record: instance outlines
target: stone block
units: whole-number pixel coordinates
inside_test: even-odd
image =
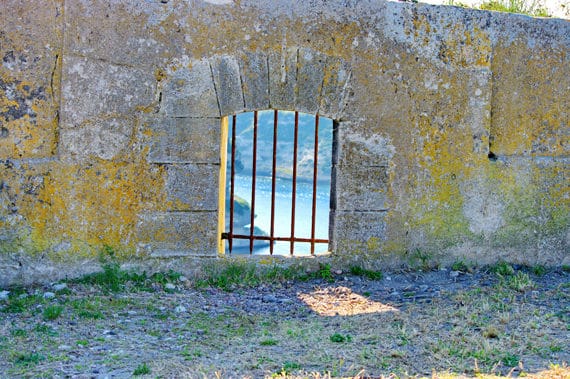
[[[95,58],[124,65],[151,67],[162,63],[165,58],[179,47],[182,37],[172,33],[168,33],[166,39],[157,24],[172,12],[172,5],[165,2],[143,2],[136,0],[128,0],[112,2],[101,0],[65,0],[65,8],[62,12],[65,16],[66,50],[73,54]]]
[[[159,212],[142,214],[137,223],[138,251],[152,256],[161,257],[197,255],[202,256],[215,256],[217,252],[217,212]]]
[[[390,162],[396,151],[389,137],[383,135],[370,133],[365,126],[360,123],[350,122],[340,122],[337,127],[337,159],[336,163],[340,165],[387,166]]]
[[[352,210],[357,211],[382,211],[387,209],[387,192],[389,183],[388,168],[383,166],[376,166],[372,167],[362,166],[337,166],[334,168],[335,186],[336,211]]]
[[[235,57],[224,55],[210,59],[215,84],[218,95],[218,98],[221,114],[225,116],[234,114],[242,111],[245,107],[239,66],[238,62]]]
[[[319,111],[320,98],[324,75],[325,59],[324,55],[310,50],[310,49],[303,48],[298,50],[297,74],[297,78],[296,82],[297,86],[296,97],[296,110],[311,114],[315,114]]]
[[[246,111],[263,110],[270,108],[269,91],[268,58],[264,53],[249,53],[243,55],[240,59],[240,66],[243,89],[243,93]]]
[[[64,159],[85,159],[91,156],[107,160],[111,160],[118,157],[121,153],[127,150],[133,133],[134,120],[131,118],[111,118],[109,119],[97,120],[92,123],[87,123],[80,127],[69,129],[61,129],[60,134],[59,154]]]
[[[220,162],[220,118],[168,118],[158,117],[147,120],[150,130],[150,147],[148,156],[148,160],[153,163],[206,163],[215,164]]]
[[[298,53],[297,49],[285,49],[278,53],[270,53],[268,58],[270,97],[270,107],[281,110],[295,110],[295,95],[297,84],[297,59]]]
[[[194,164],[187,164],[183,165],[168,165],[166,169],[167,171],[166,188],[168,201],[172,202],[171,210],[194,210],[198,211],[207,210],[216,211],[218,206],[218,187],[219,165],[202,164],[198,165]]]
[[[327,56],[323,74],[323,82],[321,92],[319,108],[319,114],[320,114],[333,119],[339,119],[345,103],[346,91],[349,86],[349,82],[351,75],[349,64],[337,58],[328,57]]]
[[[91,118],[111,115],[115,116],[119,114],[129,115],[142,107],[148,107],[154,102],[156,81],[152,73],[136,69],[78,57],[66,56],[63,59],[62,86],[62,104],[61,127],[66,128],[77,127]]]
[[[200,118],[211,117],[220,118],[220,111],[210,65],[207,60],[193,61],[189,67],[181,67],[172,72],[166,80],[163,86],[161,112],[163,114],[170,117],[195,117]]]
[[[376,251],[380,249],[380,245],[386,238],[386,222],[385,220],[386,212],[354,212],[336,211],[331,213],[331,229],[332,245],[333,251],[342,252],[353,252],[355,248],[364,249],[368,251]]]

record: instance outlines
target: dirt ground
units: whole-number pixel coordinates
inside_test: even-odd
[[[168,283],[155,283],[144,291],[135,289],[106,293],[96,286],[78,283],[13,290],[0,301],[0,377],[111,378],[142,377],[146,378],[259,377],[346,377],[473,376],[484,374],[523,376],[570,377],[566,363],[570,361],[570,273],[561,269],[542,272],[526,268],[518,268],[512,275],[502,276],[488,270],[465,272],[446,270],[419,272],[385,273],[381,280],[370,280],[365,277],[333,272],[333,280],[283,281],[227,291],[210,287],[198,289],[183,277]]]

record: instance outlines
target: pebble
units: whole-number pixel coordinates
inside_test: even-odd
[[[272,295],[265,295],[262,297],[262,301],[265,302],[277,302],[278,300],[276,296]]]
[[[0,300],[7,300],[9,295],[10,291],[2,290],[4,291],[0,291]]]
[[[59,345],[58,348],[58,350],[67,351],[67,350],[71,350],[71,346],[67,345]]]
[[[420,285],[419,287],[420,291],[424,292],[428,290],[427,289],[430,287],[427,285]]]
[[[176,307],[174,311],[177,313],[182,313],[187,311],[187,310],[184,306],[180,305]]]
[[[164,287],[167,290],[175,290],[176,288],[176,286],[174,284],[170,283],[166,283]]]
[[[57,283],[59,284],[55,284],[52,286],[55,291],[60,291],[67,288],[67,284],[65,283]]]
[[[335,273],[336,275],[340,275],[344,272],[342,270],[338,269],[339,270],[335,270]]]
[[[187,277],[183,276],[180,276],[178,280],[181,282],[185,282],[188,281]]]
[[[43,294],[43,298],[46,299],[51,299],[55,297],[55,293],[51,292],[46,292]]]
[[[458,271],[451,271],[449,275],[451,276],[449,277],[455,278],[459,276],[460,272]]]

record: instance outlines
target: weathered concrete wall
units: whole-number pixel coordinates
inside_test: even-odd
[[[159,266],[192,267],[197,256],[216,256],[221,117],[238,112],[273,108],[323,114],[337,121],[331,236],[333,256],[340,265],[358,261],[376,268],[422,263],[445,264],[459,259],[481,263],[503,259],[523,263],[559,264],[570,260],[570,190],[569,186],[570,116],[570,22],[554,19],[541,19],[457,8],[378,1],[334,1],[62,0],[5,0],[0,7],[0,124],[0,283],[55,279],[92,270],[103,245],[112,246],[124,261]]]

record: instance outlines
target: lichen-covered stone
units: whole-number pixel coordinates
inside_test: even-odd
[[[220,117],[220,112],[210,64],[207,60],[196,61],[191,62],[181,67],[175,67],[166,77],[162,93],[162,98],[161,113],[169,117]]]
[[[153,257],[161,257],[184,256],[188,255],[211,256],[216,254],[217,240],[215,235],[210,232],[217,229],[217,212],[164,212],[157,213],[142,214],[137,224],[138,251],[143,254],[148,254]]]
[[[237,113],[245,107],[244,102],[242,85],[240,77],[240,71],[238,62],[234,57],[228,56],[219,56],[209,60],[212,67],[214,81],[216,86],[221,114],[226,116]]]
[[[123,262],[138,260],[142,268],[158,262],[169,268],[183,261],[194,265],[194,258],[172,256],[217,256],[220,187],[224,117],[238,112],[269,109],[296,110],[331,117],[334,121],[331,245],[335,261],[347,265],[361,260],[370,268],[401,267],[419,259],[431,264],[446,264],[458,259],[488,264],[501,259],[522,264],[557,264],[568,261],[570,246],[569,132],[570,118],[570,22],[406,2],[269,0],[231,2],[108,0],[4,0],[0,22],[0,284],[47,278],[64,269],[72,276],[92,267],[103,246],[112,247]]]
[[[167,200],[172,202],[169,210],[216,211],[218,204],[218,185],[217,181],[219,165],[199,164],[186,164],[182,165],[168,165],[166,169],[167,175],[166,184]]]
[[[74,56],[64,56],[63,61],[62,84],[61,128],[68,128],[77,127],[93,118],[98,117],[102,118],[132,114],[140,109],[151,105],[155,99],[156,81],[154,75],[150,72]]]
[[[150,117],[143,122],[148,131],[149,141],[148,160],[153,163],[208,163],[212,164],[219,163],[219,158],[220,118],[191,118],[179,117],[175,118],[157,117]]]

